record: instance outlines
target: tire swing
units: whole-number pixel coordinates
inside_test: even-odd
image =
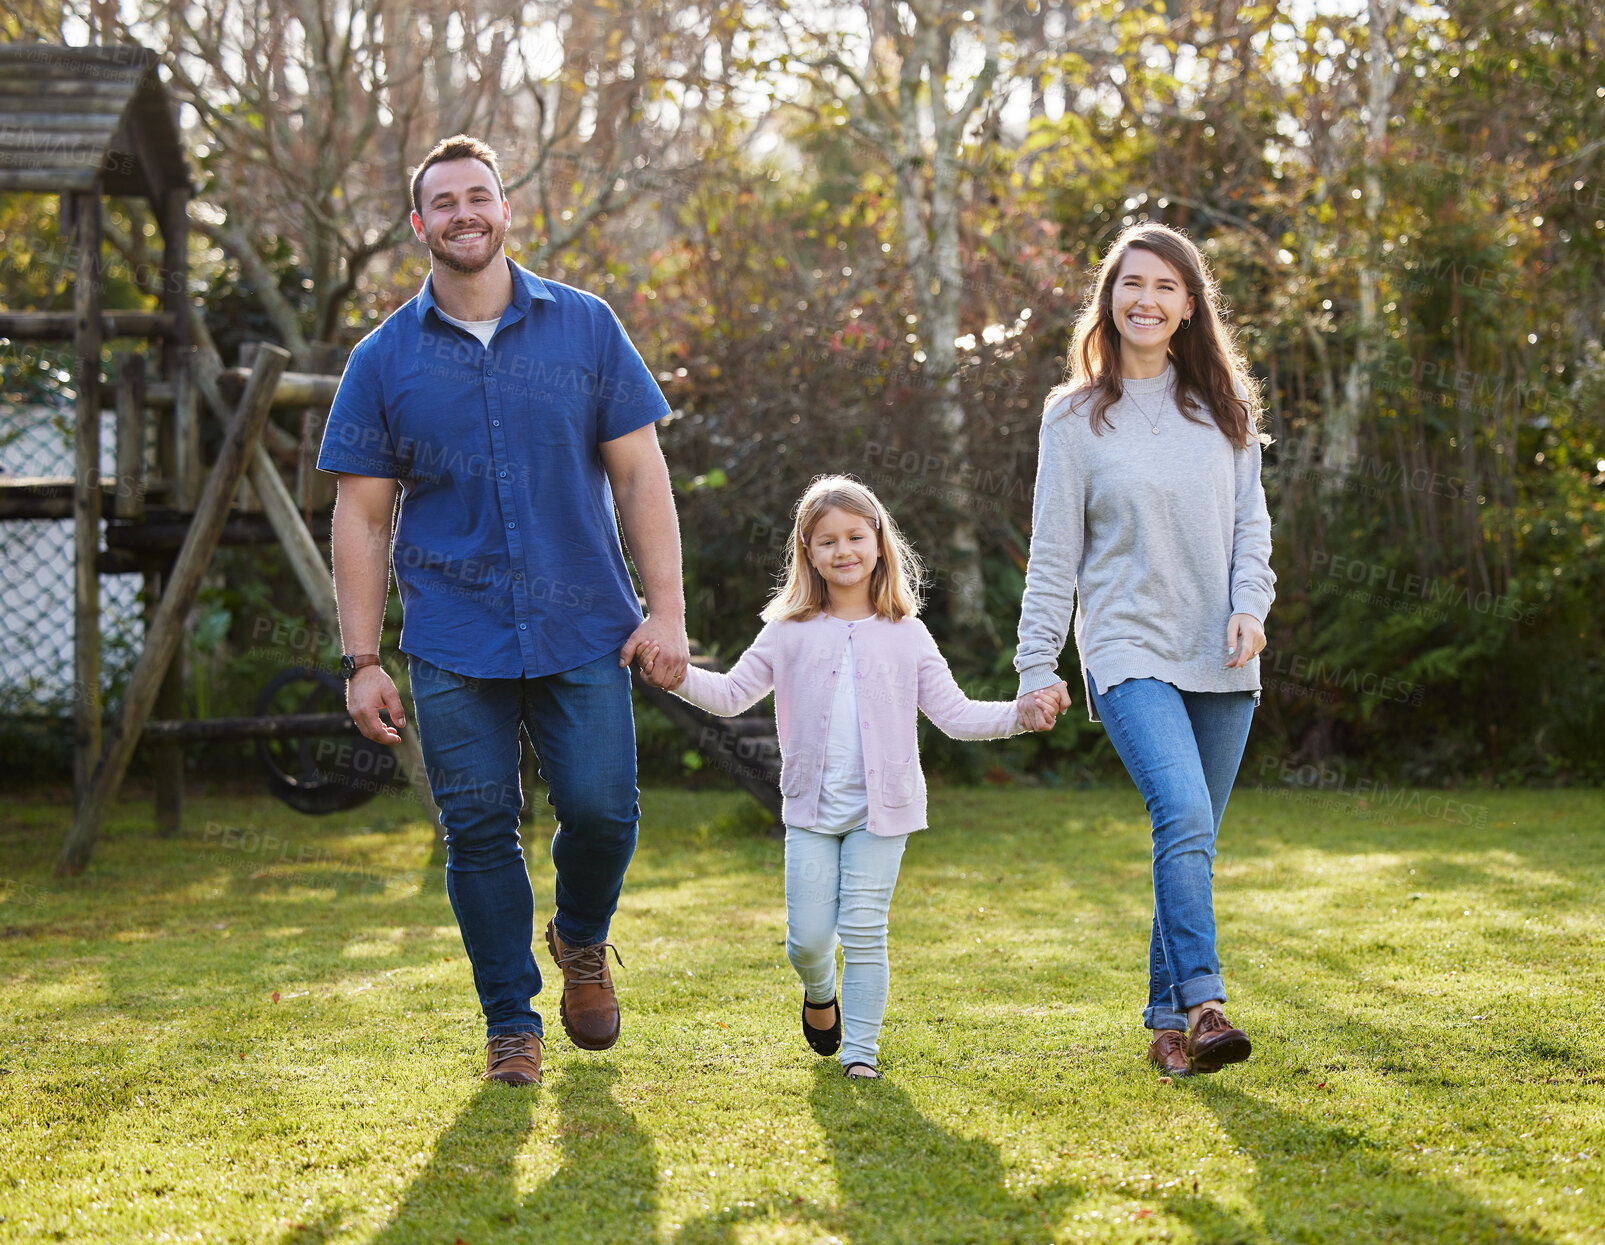
[[[269,793],[300,813],[322,815],[359,807],[395,779],[396,759],[393,750],[359,735],[300,734],[257,739],[257,755],[267,772]],[[331,672],[315,668],[293,667],[281,670],[265,685],[255,705],[258,718],[345,712],[345,683]]]

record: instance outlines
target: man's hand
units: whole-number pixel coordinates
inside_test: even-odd
[[[1262,624],[1251,615],[1239,613],[1230,616],[1226,631],[1227,659],[1225,663],[1225,669],[1243,668],[1266,646],[1266,639]]]
[[[382,666],[374,665],[358,669],[347,684],[347,704],[350,715],[366,738],[387,745],[394,745],[400,741],[400,733],[380,719],[380,711],[385,710],[397,728],[405,728],[406,721],[401,699],[392,679]]]
[[[643,673],[654,686],[672,689],[682,681],[689,661],[689,645],[683,618],[670,621],[657,615],[649,615],[630,636],[621,650],[620,667],[628,666],[637,655],[641,658]]]
[[[661,649],[656,642],[649,641],[637,650],[636,656],[644,679],[653,686],[672,691],[684,681],[685,667],[681,668],[679,674],[672,678],[667,674],[668,666],[660,657]]]

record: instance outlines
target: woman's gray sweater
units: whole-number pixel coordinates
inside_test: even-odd
[[[1155,678],[1190,692],[1260,691],[1258,658],[1240,669],[1226,670],[1226,626],[1232,613],[1248,613],[1263,624],[1274,597],[1275,576],[1270,567],[1271,525],[1260,476],[1261,452],[1257,440],[1246,449],[1235,448],[1203,409],[1204,425],[1187,420],[1175,405],[1173,366],[1156,378],[1123,380],[1124,395],[1107,412],[1113,426],[1098,436],[1089,425],[1090,395],[1067,394],[1046,411],[1041,432],[1032,535],[1015,663],[1021,694],[1053,685],[1072,615],[1084,678],[1093,677],[1100,692],[1129,679]],[[1097,721],[1089,693],[1089,715]]]

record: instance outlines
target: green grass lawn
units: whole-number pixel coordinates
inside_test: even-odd
[[[62,883],[48,873],[70,812],[61,802],[10,799],[0,811],[0,1239],[135,1241],[595,1242],[1500,1241],[1604,1241],[1605,795],[1580,791],[1469,793],[1476,817],[1433,818],[1427,801],[1378,821],[1351,803],[1245,789],[1233,798],[1217,866],[1217,904],[1231,1015],[1255,1040],[1253,1060],[1212,1077],[1164,1084],[1146,1064],[1140,1018],[1150,906],[1146,816],[1133,790],[937,791],[930,829],[911,841],[892,913],[892,986],[880,1083],[849,1083],[797,1033],[798,986],[784,958],[781,850],[740,793],[646,791],[641,842],[614,928],[625,1028],[612,1053],[580,1053],[561,1034],[552,993],[545,1087],[529,1092],[480,1084],[483,1039],[466,961],[415,805],[389,796],[332,819],[305,819],[266,799],[191,797],[183,839],[151,838],[145,800],[120,805],[86,877]],[[544,824],[529,840],[539,914],[552,893]]]

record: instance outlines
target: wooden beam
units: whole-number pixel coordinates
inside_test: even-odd
[[[249,717],[216,718],[197,720],[154,720],[146,722],[143,734],[145,741],[162,740],[205,740],[209,741],[320,736],[359,735],[359,728],[346,711],[328,713]]]
[[[98,192],[64,195],[61,219],[71,220],[78,259],[74,285],[75,476],[73,486],[74,560],[74,808],[82,809],[91,792],[93,770],[101,749],[101,657],[98,572],[96,566],[102,506],[100,466],[101,358],[101,206]]]
[[[259,351],[253,373],[206,483],[191,529],[180,552],[137,663],[129,679],[115,727],[94,771],[87,794],[76,808],[73,823],[56,864],[57,875],[81,874],[91,855],[101,827],[125,775],[145,722],[149,719],[163,678],[183,639],[185,623],[214,552],[227,511],[268,417],[271,393],[290,356],[279,347],[265,346]]]
[[[14,340],[71,340],[75,339],[76,313],[58,312],[0,312],[0,337]],[[156,312],[122,311],[102,311],[99,320],[99,333],[102,338],[135,337],[171,339],[179,335],[178,320],[171,311]]]
[[[129,352],[118,355],[116,401],[116,487],[113,512],[117,518],[135,520],[143,518],[145,511],[146,466],[145,455],[145,357],[141,354]]]
[[[73,514],[74,478],[70,476],[50,477],[0,477],[0,520],[17,519],[58,519],[71,518]],[[118,480],[111,476],[101,476],[99,482],[103,515],[114,509],[119,488]],[[147,482],[144,497],[149,504],[167,500],[167,485],[163,482]]]
[[[96,167],[42,167],[39,157],[25,157],[7,162],[0,158],[0,192],[31,193],[53,193],[96,192],[99,184],[100,170]]]
[[[306,373],[288,372],[281,379],[280,386],[273,399],[274,407],[329,407],[338,387],[339,377]],[[156,408],[171,408],[174,402],[174,386],[160,382],[153,382],[147,386],[147,404]],[[231,391],[236,391],[248,373],[245,369],[224,369],[218,373],[217,381],[221,393],[226,395]]]

